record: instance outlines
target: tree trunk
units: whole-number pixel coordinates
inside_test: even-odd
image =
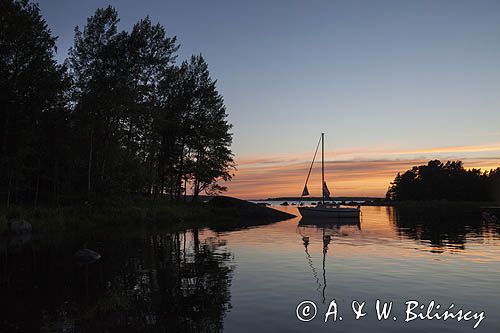
[[[197,179],[195,179],[195,183],[193,189],[193,201],[197,201],[197,198],[198,200],[200,190],[199,189],[199,180]]]
[[[184,202],[186,202],[187,198],[187,180],[188,179],[184,178]]]
[[[90,201],[91,191],[91,176],[92,166],[93,146],[93,129],[91,129],[90,140],[90,145],[88,161],[88,170],[87,189],[88,198]]]
[[[9,207],[10,203],[11,190],[12,180],[12,172],[13,171],[9,170],[9,178],[7,194],[7,207]]]
[[[200,192],[200,178],[198,173],[195,173],[195,181],[193,197],[193,201],[197,200],[198,197]],[[200,170],[201,158],[201,151],[198,151],[197,158],[197,163],[196,161],[197,167],[196,165],[196,170]]]
[[[177,192],[176,195],[177,200],[179,200],[181,196],[182,180],[184,170],[184,140],[181,146],[180,158],[179,165],[179,172],[176,187],[177,187],[176,192]]]
[[[54,202],[57,207],[59,206],[58,191],[59,176],[58,169],[58,160],[56,159],[54,160],[53,179],[53,198]]]
[[[173,176],[171,175],[169,176],[170,184],[170,190],[169,188],[170,196],[170,200],[173,200],[174,198],[174,187]]]
[[[34,206],[37,207],[39,195],[40,179],[40,167],[41,161],[40,163],[40,158],[38,158],[37,176],[36,186],[34,202]]]
[[[6,113],[4,125],[4,131],[2,141],[2,156],[5,157],[8,155],[6,153],[7,149],[8,129],[9,121],[9,112],[10,111],[6,110]]]

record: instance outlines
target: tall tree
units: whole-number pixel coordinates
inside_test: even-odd
[[[57,149],[60,139],[49,135],[52,131],[60,131],[62,138],[67,124],[64,109],[64,68],[58,65],[54,59],[56,38],[52,36],[45,21],[41,16],[38,5],[30,3],[26,0],[19,1],[11,0],[0,0],[0,82],[0,138],[1,142],[0,169],[0,187],[7,190],[0,195],[7,204],[14,202],[38,202],[41,193],[58,187],[58,174],[54,171],[58,164],[53,157],[59,153]],[[50,148],[48,144],[55,144]]]
[[[191,58],[189,65],[191,79],[194,83],[192,106],[193,110],[192,125],[190,159],[191,165],[190,169],[193,194],[195,198],[204,190],[211,194],[216,194],[226,189],[218,183],[218,179],[225,181],[231,180],[234,166],[233,156],[230,148],[232,141],[231,126],[228,122],[226,110],[223,99],[216,88],[216,81],[211,79],[207,64],[201,54]]]
[[[192,117],[191,109],[194,87],[193,83],[190,79],[188,65],[186,61],[172,71],[170,76],[166,77],[160,84],[160,91],[162,106],[157,123],[159,133],[161,137],[160,145],[159,168],[161,173],[162,185],[169,194],[171,199],[180,198],[183,187],[183,180],[186,180],[186,156],[189,151],[188,143],[192,130]]]
[[[160,147],[160,137],[158,129],[159,114],[163,100],[159,91],[161,82],[170,80],[174,69],[175,53],[178,49],[176,42],[176,37],[168,37],[164,27],[158,24],[153,25],[148,16],[134,25],[129,38],[129,57],[131,80],[131,85],[133,89],[133,99],[126,122],[128,126],[128,135],[127,140],[129,157],[137,160],[143,166],[146,185],[144,189],[146,193],[159,192],[159,167],[158,163]]]
[[[79,160],[78,168],[85,179],[80,179],[78,183],[80,189],[86,187],[88,197],[92,198],[96,195],[101,195],[112,190],[117,185],[110,176],[116,170],[122,161],[120,139],[122,135],[124,115],[126,111],[130,97],[130,82],[128,64],[126,54],[128,46],[128,33],[117,31],[118,18],[116,10],[110,6],[103,9],[98,9],[93,16],[89,18],[83,32],[75,27],[75,39],[74,46],[70,49],[68,63],[74,81],[73,88],[73,96],[75,108],[73,115],[76,128],[79,133],[78,155],[84,157]]]
[[[161,153],[163,166],[169,176],[169,190],[172,197],[181,198],[182,193],[186,194],[189,186],[195,199],[204,191],[214,195],[226,189],[218,182],[231,180],[234,167],[233,157],[230,147],[232,141],[231,126],[227,120],[227,115],[222,96],[218,92],[216,88],[216,81],[211,79],[207,64],[201,55],[191,57],[190,61],[184,61],[181,65],[173,74],[173,78],[166,81],[162,86],[166,99],[161,131],[162,135]]]

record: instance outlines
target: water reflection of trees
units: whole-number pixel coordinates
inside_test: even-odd
[[[478,213],[444,207],[434,208],[427,207],[425,208],[390,207],[387,211],[390,219],[395,225],[399,235],[413,239],[426,244],[430,247],[432,252],[442,252],[447,249],[459,251],[464,250],[468,238],[471,237],[481,240],[488,234],[492,235],[497,233],[496,226],[489,224],[483,223]]]
[[[89,316],[98,318],[104,315],[112,320],[83,322],[86,330],[118,330],[132,327],[138,330],[197,331],[210,332],[222,330],[224,313],[230,308],[230,285],[232,269],[228,262],[231,253],[221,249],[224,243],[215,238],[205,238],[201,241],[198,230],[188,232],[158,235],[152,235],[143,239],[143,245],[140,255],[130,257],[121,274],[115,277],[110,295],[89,312]],[[109,307],[110,300],[113,306]]]
[[[99,234],[92,242],[93,247],[103,255],[102,262],[90,268],[89,290],[85,290],[81,272],[71,261],[74,244],[54,244],[52,248],[40,251],[36,254],[40,265],[25,275],[25,261],[32,260],[26,256],[12,258],[9,269],[11,278],[9,286],[2,284],[0,290],[3,295],[0,306],[8,316],[0,315],[0,328],[18,327],[23,331],[54,330],[79,331],[191,331],[210,332],[222,330],[224,313],[230,308],[230,286],[232,275],[231,255],[225,247],[225,243],[217,237],[210,237],[205,233],[195,230],[187,232],[128,235]],[[7,273],[2,265],[2,275]]]

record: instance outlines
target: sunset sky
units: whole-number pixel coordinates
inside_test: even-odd
[[[59,36],[57,57],[62,63],[73,40],[73,30],[76,25],[83,26],[95,9],[110,4],[116,7],[121,19],[121,28],[128,29],[138,20],[146,15],[165,26],[171,35],[176,35],[181,45],[178,63],[196,52],[204,55],[226,103],[234,134],[233,148],[238,166],[236,176],[229,186],[229,194],[245,198],[262,198],[285,195],[299,195],[320,133],[326,132],[327,179],[334,195],[382,196],[396,173],[431,159],[462,159],[466,167],[492,168],[500,165],[500,1],[493,1],[272,1],[70,1],[40,0],[42,12],[54,34]],[[314,172],[309,189],[314,196],[320,193],[319,173]]]

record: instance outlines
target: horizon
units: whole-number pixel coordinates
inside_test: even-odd
[[[451,160],[461,160],[466,169],[479,169],[486,171],[497,168],[500,164],[500,157],[492,156],[499,150],[481,151],[480,147],[470,155],[466,148],[472,149],[474,147],[461,147],[462,151],[458,151],[451,155],[446,152],[451,149],[441,148],[420,157],[418,152],[411,153],[402,151],[393,151],[378,155],[375,151],[356,152],[356,157],[350,157],[349,153],[339,154],[335,156],[343,156],[347,159],[330,160],[329,156],[334,155],[334,152],[325,152],[325,177],[333,197],[345,196],[350,197],[385,197],[387,189],[399,171],[403,172],[415,166],[426,164],[430,160],[438,159],[444,162]],[[243,161],[238,174],[231,183],[227,194],[244,199],[279,197],[300,197],[311,161],[301,159],[301,155],[292,156],[287,155],[281,157],[277,156]],[[320,163],[315,162],[308,184],[310,196],[321,197]],[[390,155],[401,155],[399,159],[388,159]],[[363,155],[367,157],[374,156],[382,156],[379,158],[362,158]],[[247,188],[254,189],[250,192]]]
[[[179,2],[151,1],[147,6],[131,1],[94,1],[74,4],[61,1],[40,2],[41,11],[54,35],[59,35],[57,59],[62,63],[73,40],[73,27],[82,27],[97,8],[110,4],[116,8],[121,20],[118,28],[128,30],[138,20],[149,15],[153,21],[163,24],[171,36],[177,36],[180,44],[178,63],[194,54],[203,54],[223,96],[233,128],[233,150],[238,169],[233,180],[227,184],[227,194],[246,199],[255,197],[294,196],[300,194],[319,133],[326,132],[327,179],[333,196],[383,196],[396,174],[431,159],[462,160],[466,168],[490,169],[500,165],[500,118],[498,93],[500,86],[499,1],[470,2],[457,1],[405,3],[394,1],[317,2],[314,7],[300,2],[236,4],[224,1],[215,5],[199,2],[188,10]],[[319,193],[320,186],[313,173],[310,183],[311,196]]]
[[[363,331],[466,332],[480,327],[486,333],[500,328],[498,281],[500,273],[500,0],[440,0],[402,1],[398,0],[238,1],[89,0],[84,2],[57,0],[0,0],[0,202],[0,331],[128,332],[190,332]]]

